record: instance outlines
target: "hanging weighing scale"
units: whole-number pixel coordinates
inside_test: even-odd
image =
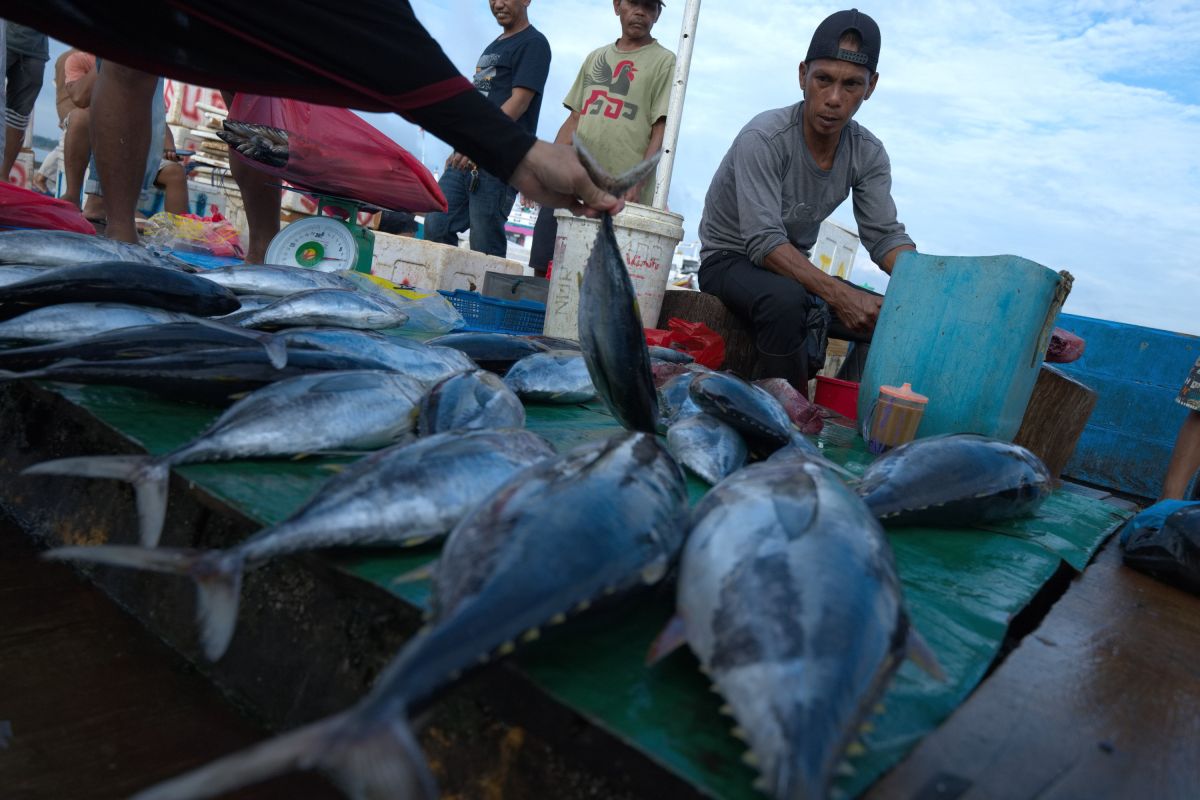
[[[283,186],[282,188],[312,196],[318,203],[316,215],[287,224],[271,241],[266,252],[265,263],[308,268],[326,272],[352,270],[370,274],[372,265],[375,236],[372,231],[357,224],[359,210],[377,211],[361,201]]]

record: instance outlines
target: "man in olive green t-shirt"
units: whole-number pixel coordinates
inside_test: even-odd
[[[654,40],[651,32],[664,4],[656,0],[614,0],[614,11],[621,23],[621,36],[616,42],[597,49],[586,57],[563,103],[569,113],[556,138],[556,143],[570,144],[575,134],[610,174],[619,175],[661,149],[671,85],[675,68],[675,55]],[[553,254],[557,228],[552,209],[542,209],[536,224],[529,263],[538,276],[544,276]],[[652,202],[655,180],[652,174],[625,195],[627,201],[648,204]]]

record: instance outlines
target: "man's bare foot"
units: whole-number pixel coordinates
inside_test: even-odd
[[[31,182],[35,190],[44,194],[49,194],[49,191],[46,177],[39,172],[35,172],[32,178]]]

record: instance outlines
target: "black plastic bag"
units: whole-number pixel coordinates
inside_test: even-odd
[[[1195,594],[1200,594],[1200,505],[1190,505],[1173,513],[1166,518],[1161,528],[1144,527],[1133,530],[1123,545],[1125,563],[1131,567]]]

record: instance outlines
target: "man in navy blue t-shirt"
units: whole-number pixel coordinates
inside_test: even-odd
[[[551,52],[547,39],[529,23],[527,10],[530,0],[489,0],[490,9],[503,30],[502,34],[485,48],[477,63],[473,85],[528,133],[535,134],[544,86],[548,74]],[[448,203],[448,212],[428,214],[425,220],[425,237],[429,240],[457,246],[457,234],[469,227],[471,250],[504,257],[507,248],[504,225],[517,194],[516,190],[483,170],[461,153],[455,152],[447,159],[445,172],[439,183]]]

